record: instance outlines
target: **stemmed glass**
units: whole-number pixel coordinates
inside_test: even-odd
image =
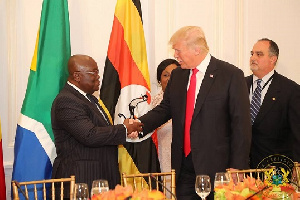
[[[228,173],[224,172],[217,172],[215,176],[214,184],[214,188],[219,187],[217,186],[228,185],[230,181]]]
[[[103,192],[109,191],[109,188],[108,181],[104,179],[100,179],[98,180],[94,180],[92,184],[91,194],[91,198],[94,195],[99,194]]]
[[[210,177],[207,175],[197,175],[195,185],[195,190],[198,195],[199,196],[200,196],[202,200],[203,200],[208,196],[211,191],[211,186]]]
[[[78,200],[88,200],[89,198],[89,192],[88,185],[85,183],[76,183],[75,186],[75,199]]]

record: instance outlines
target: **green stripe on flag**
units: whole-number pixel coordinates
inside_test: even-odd
[[[21,112],[22,114],[42,123],[54,142],[54,138],[51,126],[51,119],[50,112],[53,100],[66,82],[68,74],[67,67],[67,63],[70,56],[70,52],[69,21],[68,4],[67,0],[44,0],[40,24],[40,30],[38,34],[37,47],[37,55],[33,55],[33,65],[35,56],[37,57],[36,66],[31,66],[30,75],[29,74],[27,89]],[[36,68],[36,71],[31,70]]]

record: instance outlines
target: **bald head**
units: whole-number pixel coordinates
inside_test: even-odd
[[[95,91],[99,89],[99,73],[97,64],[93,58],[89,56],[85,55],[75,55],[71,56],[68,62],[68,68],[69,74],[68,81],[70,82],[82,90],[87,93],[91,93],[91,94]]]
[[[80,54],[71,56],[68,62],[68,67],[69,75],[72,75],[74,72],[83,70],[86,67],[92,65],[97,65],[95,61],[92,57],[85,55],[78,55]]]

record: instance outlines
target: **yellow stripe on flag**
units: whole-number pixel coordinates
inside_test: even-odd
[[[115,16],[117,17],[119,21],[122,25],[124,30],[124,38],[131,52],[133,59],[144,77],[150,89],[150,80],[148,68],[146,49],[143,27],[142,21],[138,11],[132,1],[133,0],[125,0],[123,1],[117,1],[115,12]]]
[[[103,109],[107,115],[111,124],[113,125],[113,121],[111,116],[108,110],[104,104],[101,99],[99,99],[99,103],[100,105]]]
[[[39,29],[38,31],[36,41],[34,53],[32,60],[30,69],[34,71],[36,71],[37,61],[38,43],[39,45]]]
[[[140,172],[134,163],[134,162],[124,146],[123,145],[119,145],[118,148],[119,157],[118,155],[119,163],[119,169],[122,169],[122,173],[131,174],[139,174]],[[140,191],[142,190],[141,185],[145,186],[142,188],[148,188],[149,190],[149,186],[148,184],[145,180],[144,178],[140,179],[136,179],[136,185],[138,189],[138,191]],[[134,185],[133,179],[128,179],[127,181],[129,185]],[[140,184],[141,180],[143,181],[143,184]],[[122,181],[123,183],[123,180]]]

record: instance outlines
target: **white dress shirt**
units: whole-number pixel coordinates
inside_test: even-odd
[[[261,94],[261,103],[262,105],[265,96],[272,81],[272,77],[274,74],[274,70],[271,71],[266,75],[262,78],[261,85],[262,89]],[[251,86],[250,91],[249,97],[250,101],[251,102],[253,94],[257,86],[257,81],[259,78],[257,76],[253,75],[253,81]]]
[[[196,68],[199,70],[196,75],[196,84],[195,99],[195,103],[196,105],[197,96],[199,92],[204,76],[208,66],[211,59],[211,56],[208,52],[206,56],[204,59]],[[187,91],[188,90],[190,83],[190,79],[192,75],[192,68],[190,71],[189,79],[187,87]]]

